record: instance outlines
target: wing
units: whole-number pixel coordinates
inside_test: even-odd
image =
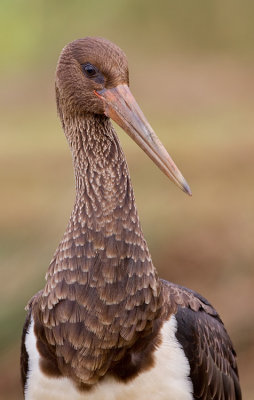
[[[209,400],[241,400],[241,392],[238,375],[236,360],[236,354],[230,339],[225,329],[223,324],[214,308],[203,297],[192,291],[176,285],[166,282],[162,282],[166,288],[169,299],[175,308],[178,325],[176,336],[181,344],[190,364],[190,376],[193,383],[194,399]]]

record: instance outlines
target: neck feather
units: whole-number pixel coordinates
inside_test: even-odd
[[[67,230],[56,252],[52,267],[49,270],[49,276],[61,267],[62,263],[67,264],[63,268],[73,269],[74,265],[88,272],[95,259],[99,262],[101,274],[110,281],[116,279],[115,274],[124,273],[129,279],[138,282],[139,289],[151,286],[152,291],[156,295],[158,285],[156,272],[152,263],[150,254],[142,232],[137,212],[133,190],[125,158],[117,137],[109,119],[103,116],[96,116],[92,115],[82,119],[74,118],[64,124],[65,132],[72,151],[76,185],[76,199]],[[138,290],[136,286],[132,291]]]
[[[80,120],[75,120],[64,129],[72,151],[76,183],[76,199],[68,227],[51,263],[47,275],[47,283],[43,291],[40,308],[43,313],[42,317],[45,325],[50,332],[53,324],[57,324],[69,315],[73,327],[75,321],[82,322],[82,348],[87,347],[87,352],[94,357],[94,351],[86,341],[92,337],[103,344],[96,346],[101,365],[101,370],[92,366],[88,368],[85,380],[92,382],[98,378],[98,374],[102,374],[124,355],[126,351],[139,341],[156,336],[158,329],[157,322],[161,311],[162,299],[160,283],[141,229],[126,161],[113,128],[108,119],[100,115]],[[61,308],[64,316],[59,317],[57,313]],[[107,341],[107,351],[102,350]]]

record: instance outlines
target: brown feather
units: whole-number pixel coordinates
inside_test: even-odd
[[[160,285],[138,219],[133,192],[125,159],[116,136],[108,120],[100,116],[90,116],[85,119],[81,128],[81,121],[68,121],[69,129],[66,133],[71,140],[76,180],[76,201],[68,227],[51,263],[47,275],[47,283],[45,288],[32,305],[36,327],[42,325],[45,333],[44,348],[47,340],[55,355],[56,368],[64,375],[68,374],[79,384],[93,384],[108,371],[117,371],[115,365],[119,359],[124,359],[131,349],[141,341],[140,332],[145,343],[158,332],[159,326],[157,322],[161,310]],[[141,361],[135,363],[135,367],[129,369],[132,374],[144,365],[146,357],[144,354]],[[128,374],[121,372],[127,379]]]

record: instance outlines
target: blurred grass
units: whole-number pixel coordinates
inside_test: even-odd
[[[20,335],[25,314],[24,307],[29,298],[44,285],[44,276],[52,256],[66,226],[72,206],[74,191],[71,157],[55,111],[54,90],[54,70],[61,48],[70,40],[88,35],[104,36],[118,43],[128,55],[132,90],[152,125],[189,182],[193,192],[193,199],[187,198],[161,174],[126,135],[118,130],[128,161],[144,232],[157,267],[161,276],[199,291],[212,302],[221,314],[238,352],[240,373],[245,400],[252,400],[254,393],[253,375],[254,339],[253,283],[254,193],[253,130],[254,82],[253,67],[254,3],[224,0],[211,2],[185,0],[177,3],[172,1],[109,1],[104,3],[56,1],[2,0],[0,7],[1,85],[0,111],[0,178],[1,182],[0,239],[1,288],[0,295],[0,375],[0,397],[9,400],[21,398],[18,365]]]

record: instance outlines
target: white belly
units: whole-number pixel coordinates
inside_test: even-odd
[[[119,382],[111,377],[106,378],[92,389],[88,392],[79,392],[68,378],[51,378],[42,373],[39,366],[39,360],[40,356],[36,347],[36,340],[33,328],[33,321],[31,324],[26,339],[26,347],[29,358],[29,369],[25,397],[26,400],[150,400],[193,400],[192,390],[193,390],[189,375],[190,369],[189,364],[181,347],[176,339],[175,334],[177,327],[177,321],[173,315],[169,321],[165,322],[161,331],[163,340],[160,346],[155,352],[155,363],[154,367],[147,371],[142,373],[130,382],[124,383]]]

